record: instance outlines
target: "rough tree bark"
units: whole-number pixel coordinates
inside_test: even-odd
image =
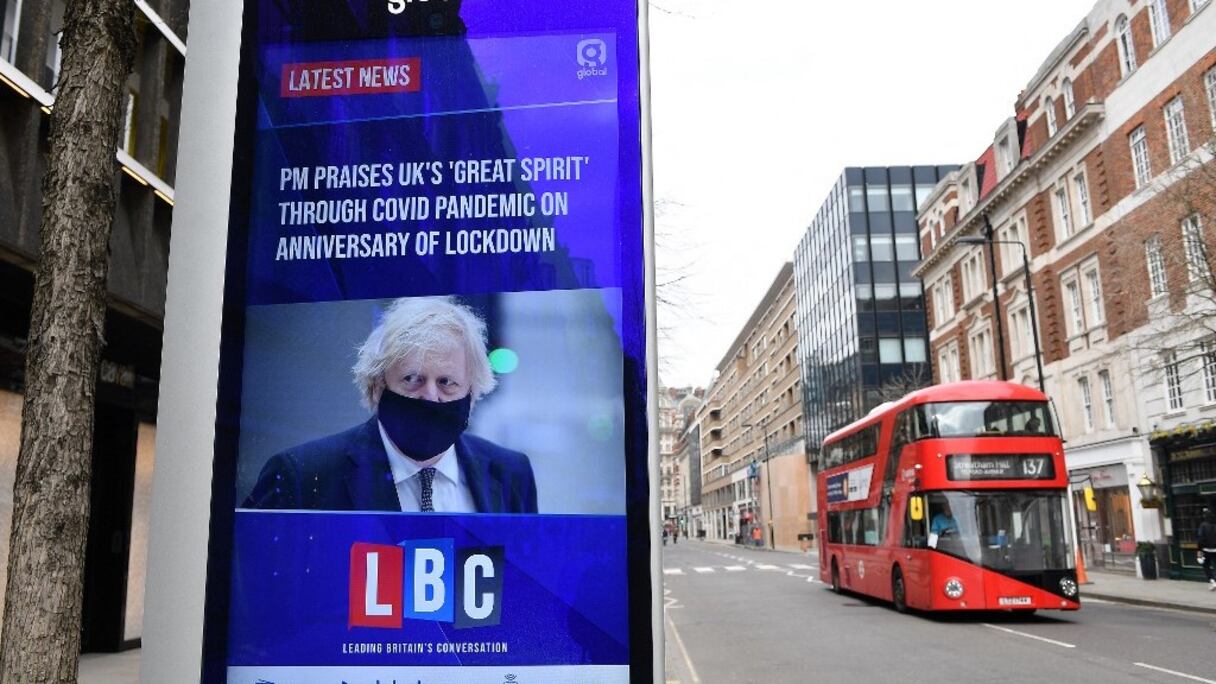
[[[88,525],[94,398],[98,361],[104,333],[108,247],[116,201],[115,150],[119,139],[126,78],[131,70],[135,45],[133,5],[129,0],[68,0],[65,13],[60,89],[51,120],[49,165],[44,180],[40,260],[36,280],[27,353],[21,444],[15,482],[13,525],[0,652],[0,680],[10,684],[75,682],[77,677],[85,545]]]

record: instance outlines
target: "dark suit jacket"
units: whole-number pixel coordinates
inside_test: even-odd
[[[375,417],[347,431],[298,446],[273,456],[265,465],[254,488],[243,504],[243,508],[385,511],[400,511],[399,498]],[[456,456],[479,513],[537,513],[537,497],[534,477],[529,460],[524,454],[503,448],[476,436],[464,434],[455,443]]]

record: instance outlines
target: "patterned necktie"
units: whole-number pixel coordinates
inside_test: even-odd
[[[427,467],[420,470],[419,474],[421,485],[421,512],[433,512],[433,482],[436,472],[436,468],[432,467]]]

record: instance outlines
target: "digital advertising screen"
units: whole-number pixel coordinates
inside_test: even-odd
[[[202,680],[241,684],[626,682],[651,680],[653,649],[647,398],[647,283],[639,14],[635,0],[463,0],[245,0],[223,315]]]

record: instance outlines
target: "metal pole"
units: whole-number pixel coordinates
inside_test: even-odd
[[[775,550],[775,540],[774,511],[771,484],[772,480],[771,475],[771,469],[770,456],[768,444],[766,424],[764,424],[764,443],[766,470],[766,482],[768,493],[768,505],[769,509],[768,528],[771,549]]]
[[[999,376],[1001,380],[1007,380],[1005,344],[1003,324],[999,300],[998,281],[996,270],[994,232],[988,214],[984,214],[985,229],[989,250],[989,262],[992,285],[992,292],[994,300],[994,316],[996,320],[997,342],[1000,364]]]
[[[1020,240],[1015,243],[1021,248],[1025,283],[1029,305],[1029,312],[1031,321],[1039,388],[1041,392],[1045,394],[1045,388],[1037,316],[1028,256],[1028,248]]]

